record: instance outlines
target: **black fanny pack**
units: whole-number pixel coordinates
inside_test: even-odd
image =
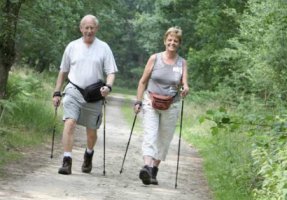
[[[101,94],[100,88],[101,89],[104,85],[105,87],[105,83],[103,81],[99,80],[99,81],[86,87],[87,88],[83,89],[78,86],[70,81],[70,83],[76,87],[79,90],[86,102],[95,102],[100,100],[104,98]]]

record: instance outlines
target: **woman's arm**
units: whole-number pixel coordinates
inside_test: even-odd
[[[183,88],[181,92],[181,96],[184,97],[188,94],[189,90],[188,81],[188,73],[186,60],[184,60],[183,63],[183,71],[182,80],[182,84]]]
[[[137,95],[136,99],[137,99],[135,106],[135,111],[137,114],[140,110],[142,100],[143,96],[143,94],[147,86],[151,73],[152,72],[156,57],[156,54],[152,54],[154,55],[150,56],[149,60],[148,60],[141,78],[139,81],[137,91]]]

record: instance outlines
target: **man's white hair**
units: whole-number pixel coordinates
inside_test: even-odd
[[[82,27],[83,23],[84,25],[85,20],[90,19],[92,19],[97,27],[99,24],[99,22],[96,16],[89,14],[87,15],[86,15],[81,19],[80,23],[80,27]]]

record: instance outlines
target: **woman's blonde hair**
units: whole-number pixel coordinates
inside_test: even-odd
[[[182,31],[180,27],[176,26],[172,27],[170,27],[166,32],[164,35],[164,42],[168,36],[168,35],[172,35],[176,36],[179,40],[180,44],[182,40]]]

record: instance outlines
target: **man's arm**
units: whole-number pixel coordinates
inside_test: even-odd
[[[105,97],[112,91],[112,87],[115,79],[115,74],[113,73],[109,74],[108,73],[106,80],[106,86],[103,86],[101,89],[101,93],[103,97]]]
[[[54,90],[53,99],[53,103],[55,107],[58,107],[60,105],[61,95],[61,90],[64,82],[66,78],[68,73],[66,72],[62,72],[60,71],[58,75],[57,82],[56,80],[56,85]]]
[[[65,72],[61,72],[61,70],[58,75],[57,82],[56,80],[56,85],[54,90],[55,92],[57,91],[61,91],[62,87],[62,86],[64,82],[67,77],[67,74],[69,73]]]

